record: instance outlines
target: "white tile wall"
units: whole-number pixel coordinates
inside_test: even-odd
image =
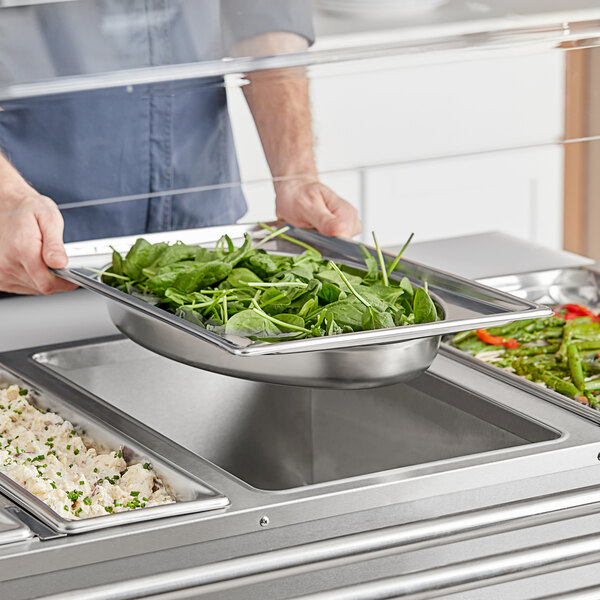
[[[498,230],[554,248],[560,248],[562,236],[562,148],[556,146],[541,148],[488,154],[466,158],[462,157],[373,170],[369,171],[366,182],[366,200],[362,217],[365,231],[375,230],[382,244],[393,244],[405,239],[413,230],[417,241]]]

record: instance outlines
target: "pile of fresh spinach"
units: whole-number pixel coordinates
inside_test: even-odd
[[[212,250],[179,242],[170,245],[164,242],[153,244],[138,238],[125,257],[113,250],[112,265],[100,274],[102,281],[218,334],[239,336],[262,341],[274,342],[300,338],[325,336],[436,321],[438,317],[436,308],[426,288],[414,288],[407,277],[398,281],[390,278],[411,238],[406,243],[394,261],[386,263],[374,236],[377,258],[361,245],[367,271],[361,271],[323,259],[318,251],[310,246],[285,235],[286,227],[276,231],[265,225],[270,233],[255,245],[246,233],[243,244],[237,248],[227,234],[223,236]],[[305,248],[300,255],[286,256],[267,253],[260,246],[277,235]]]

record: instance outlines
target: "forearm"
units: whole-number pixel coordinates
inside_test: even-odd
[[[251,83],[244,88],[244,92],[255,121],[269,167],[274,178],[295,176],[293,175],[316,176],[316,165],[314,155],[309,96],[309,85],[306,78],[289,77],[284,73],[257,73],[249,77]]]
[[[253,115],[269,167],[274,178],[302,175],[316,177],[316,167],[314,155],[309,92],[309,84],[304,68],[288,68],[256,72],[247,74],[248,83],[243,89],[247,101]],[[237,52],[247,55],[274,55],[301,51],[307,48],[307,41],[298,35],[281,32],[274,32],[249,40],[238,46]]]

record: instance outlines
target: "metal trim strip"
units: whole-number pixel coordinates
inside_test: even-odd
[[[409,524],[344,536],[180,570],[148,576],[124,582],[113,583],[46,596],[46,600],[125,600],[200,586],[306,565],[315,565],[316,570],[323,561],[344,558],[356,560],[373,558],[374,552],[393,549],[403,550],[418,544],[439,543],[443,540],[479,536],[485,530],[522,528],[565,518],[563,511],[580,507],[588,507],[588,513],[596,513],[600,497],[600,487],[589,487],[575,491],[551,495]],[[435,577],[438,586],[462,583],[470,579],[507,572],[510,573],[519,568],[523,571],[542,565],[552,565],[561,561],[586,558],[593,559],[600,555],[600,535],[591,535],[567,541],[552,547],[530,548],[512,553],[445,567],[442,574]],[[394,597],[400,589],[425,589],[441,569],[389,579],[347,588],[352,594],[355,588],[363,595],[331,596],[336,599]],[[375,591],[393,589],[393,595],[371,595],[372,585]],[[305,596],[325,600],[328,596]]]

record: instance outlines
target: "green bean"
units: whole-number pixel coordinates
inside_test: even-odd
[[[557,328],[549,328],[543,331],[538,331],[530,333],[525,333],[517,338],[518,340],[523,343],[540,340],[546,340],[554,338],[558,340],[561,338],[563,331],[561,328]]]
[[[584,394],[588,401],[590,407],[597,409],[599,405],[598,399],[597,398],[593,393],[586,390]]]
[[[600,391],[600,378],[595,380],[585,382],[585,390],[588,391]]]
[[[483,350],[490,348],[490,346],[477,338],[473,339],[469,339],[464,342],[460,345],[460,349],[466,352],[470,353],[474,355]]]
[[[460,332],[454,335],[451,339],[451,343],[455,345],[459,345],[460,344],[467,339],[476,337],[476,332],[473,330],[468,331]]]
[[[506,352],[507,355],[512,356],[531,356],[549,354],[553,354],[557,352],[560,346],[557,345],[551,345],[547,346],[522,346],[518,348],[512,349],[508,349]]]
[[[576,340],[574,340],[579,350],[586,350],[590,351],[594,350],[598,352],[600,349],[600,339],[597,338],[596,340],[584,341],[580,342]]]
[[[579,390],[583,391],[585,387],[583,371],[579,350],[575,344],[573,343],[567,345],[567,360],[570,373],[574,384]]]
[[[548,387],[564,395],[583,403],[590,403],[587,399],[577,387],[571,381],[566,381],[560,377],[537,366],[527,363],[521,359],[524,372],[531,376],[535,380],[543,383]]]
[[[577,387],[572,383],[550,373],[542,373],[540,376],[540,380],[547,386],[562,394],[578,401],[585,397]]]

